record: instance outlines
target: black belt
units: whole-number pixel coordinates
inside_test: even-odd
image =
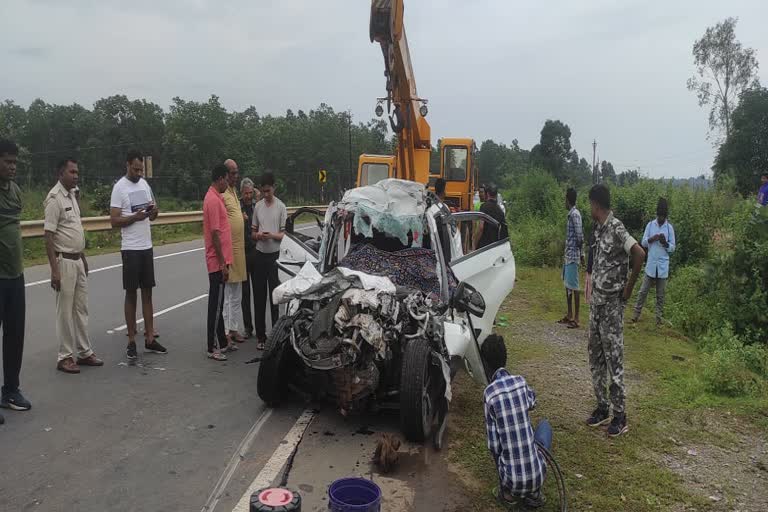
[[[57,256],[61,256],[62,258],[76,261],[81,259],[81,253],[67,253],[57,252],[56,254]]]

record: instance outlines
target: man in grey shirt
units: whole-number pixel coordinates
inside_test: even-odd
[[[272,325],[278,321],[278,309],[272,300],[272,292],[279,284],[278,278],[277,263],[279,257],[280,245],[284,235],[287,213],[284,203],[274,196],[274,175],[270,172],[266,172],[261,179],[261,186],[262,198],[254,207],[251,238],[255,241],[256,251],[256,262],[253,273],[253,289],[255,308],[255,328],[257,339],[257,348],[263,350],[266,339],[266,314],[267,300],[269,301]]]

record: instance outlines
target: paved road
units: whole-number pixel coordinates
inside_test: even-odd
[[[0,475],[0,510],[200,511],[242,439],[265,410],[254,390],[258,366],[241,364],[256,353],[249,342],[225,364],[216,364],[205,357],[206,298],[200,299],[161,315],[155,323],[169,355],[143,354],[135,367],[125,365],[125,331],[107,333],[124,324],[120,267],[93,273],[90,278],[90,331],[97,354],[107,362],[103,368],[84,368],[80,375],[70,376],[55,370],[57,347],[54,323],[54,294],[47,283],[32,284],[49,277],[47,266],[27,269],[27,334],[21,388],[34,405],[26,414],[5,411],[6,425],[0,427],[1,470]],[[155,306],[157,312],[207,293],[207,278],[200,241],[157,248]],[[248,454],[248,463],[238,467],[217,510],[227,510],[227,501],[237,501],[259,468],[259,461],[268,456],[302,410],[289,407],[269,417]],[[90,258],[92,270],[119,264],[119,254]]]
[[[374,477],[386,492],[384,510],[460,510],[460,497],[434,483],[452,481],[441,455],[425,447],[404,446],[404,461],[398,473],[382,477],[369,464],[376,436],[355,434],[362,427],[364,432],[397,431],[396,416],[340,418],[332,406],[319,405],[304,436],[291,437],[306,405],[289,404],[275,410],[265,408],[255,392],[258,366],[242,364],[256,354],[254,342],[247,342],[225,363],[216,363],[205,358],[205,338],[207,278],[200,241],[156,247],[155,325],[169,354],[141,354],[136,366],[127,364],[119,254],[90,257],[90,331],[96,352],[107,363],[101,368],[83,368],[81,375],[67,375],[55,370],[57,347],[54,322],[54,294],[47,282],[49,275],[47,265],[26,269],[27,331],[21,388],[34,405],[32,411],[20,413],[5,410],[6,423],[0,430],[0,510],[5,511],[231,511],[249,487],[258,482],[271,482],[284,461],[277,455],[301,441],[288,484],[302,488],[307,510],[323,510],[327,485],[336,477],[363,474]]]

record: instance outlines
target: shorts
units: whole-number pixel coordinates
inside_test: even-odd
[[[563,268],[563,281],[566,289],[569,290],[580,291],[578,270],[579,264],[577,263],[566,263]]]
[[[149,289],[155,287],[153,248],[143,250],[121,250],[123,266],[123,289],[129,291],[134,291],[138,289]]]

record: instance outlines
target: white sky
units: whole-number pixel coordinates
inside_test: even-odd
[[[707,109],[698,107],[695,96],[686,89],[686,79],[694,73],[691,48],[707,27],[729,16],[740,17],[736,37],[765,61],[760,80],[768,84],[768,3],[763,0],[710,1],[600,0],[534,2],[513,0],[406,0],[405,21],[420,95],[429,99],[433,144],[441,136],[465,136],[509,144],[515,137],[525,149],[536,143],[545,119],[559,119],[571,126],[573,147],[591,162],[591,139],[597,138],[599,158],[612,161],[618,171],[637,166],[652,177],[708,174],[714,152],[708,139]],[[202,101],[216,93],[227,108],[241,110],[253,104],[260,113],[283,114],[287,108],[308,110],[326,102],[337,110],[351,109],[357,122],[372,118],[376,98],[385,94],[381,50],[368,40],[369,0],[133,0],[0,0],[0,63],[0,99],[9,98],[26,107],[36,97],[55,103],[92,105],[99,98],[115,94],[154,101],[166,108],[173,96]]]

